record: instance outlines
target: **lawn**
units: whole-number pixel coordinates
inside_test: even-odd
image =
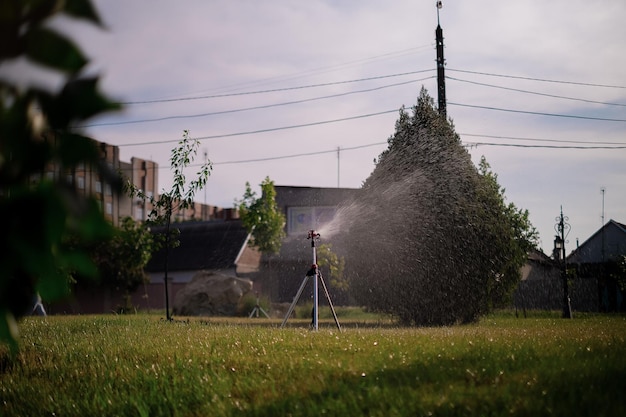
[[[0,415],[5,416],[109,416],[273,416],[354,415],[537,416],[617,416],[626,414],[626,316],[578,315],[571,321],[551,315],[516,318],[511,313],[488,316],[475,325],[429,328],[398,328],[383,320],[342,320],[343,332],[338,331],[331,320],[322,320],[319,332],[308,331],[307,320],[289,320],[287,329],[278,328],[281,320],[251,319],[224,320],[194,319],[167,322],[154,315],[53,316],[45,318],[30,317],[20,322],[21,352],[15,361],[0,368]]]

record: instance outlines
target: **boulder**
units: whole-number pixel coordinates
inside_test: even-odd
[[[241,299],[243,295],[252,290],[253,283],[248,279],[244,279],[226,275],[217,274],[206,271],[201,271],[196,274],[188,284],[176,293],[173,308],[174,314],[182,316],[226,316],[235,314],[237,305]]]

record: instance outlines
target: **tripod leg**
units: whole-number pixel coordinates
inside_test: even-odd
[[[308,276],[305,276],[300,287],[289,308],[280,327],[283,328],[286,323],[289,317],[293,311],[304,289],[308,279]]]
[[[265,316],[265,317],[269,319],[270,317],[265,310],[261,307],[259,307],[259,309]]]
[[[319,279],[321,283],[326,297],[330,307],[334,320],[339,331],[341,331],[341,329],[335,310],[331,300],[330,296],[323,278],[321,272],[319,272],[318,275]]]

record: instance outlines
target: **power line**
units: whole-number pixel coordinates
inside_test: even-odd
[[[458,103],[449,102],[446,104],[453,105],[464,107],[498,111],[515,113],[537,115],[555,117],[571,118],[575,119],[590,120],[606,121],[613,122],[626,122],[626,119],[619,119],[605,118],[585,116],[569,115],[550,113],[540,112],[536,112],[520,110],[499,108],[497,107],[483,106],[473,105]]]
[[[336,119],[326,120],[302,124],[285,126],[248,131],[207,136],[193,138],[191,139],[198,140],[213,139],[239,136],[262,133],[306,127],[333,123],[364,118],[376,116],[400,111],[397,108],[392,110],[387,110],[379,112],[354,116]],[[175,139],[173,140],[168,140],[132,143],[121,144],[117,145],[118,147],[133,146],[139,146],[170,143],[177,143],[181,139]]]
[[[432,46],[431,44],[427,44],[416,47],[408,48],[371,57],[354,60],[334,65],[319,67],[290,74],[271,77],[259,80],[250,81],[222,87],[217,87],[203,91],[215,91],[220,90],[231,91],[235,89],[240,89],[247,85],[261,85],[274,84],[303,77],[310,74],[318,74],[330,72],[357,64],[369,61],[385,60],[391,57],[398,57],[411,54],[414,51],[423,50]],[[168,97],[186,95],[186,94],[175,94]]]
[[[460,79],[452,77],[446,77],[446,79],[467,83],[501,89],[509,91],[519,92],[524,93],[538,95],[548,97],[578,101],[589,103],[606,105],[615,106],[621,106],[626,107],[626,104],[616,103],[603,102],[591,100],[555,95],[544,93],[501,86],[494,85],[483,83],[467,80]]]
[[[195,118],[212,116],[226,114],[270,108],[290,105],[332,98],[340,97],[349,95],[376,91],[388,88],[405,85],[434,78],[436,76],[430,76],[424,78],[391,84],[376,87],[372,88],[335,94],[285,102],[257,106],[204,113],[189,115],[183,115],[167,116],[149,119],[142,119],[127,121],[111,122],[99,123],[77,126],[73,128],[81,128],[101,126],[107,126],[131,124],[154,122],[177,119]]]
[[[565,143],[587,144],[594,145],[626,145],[626,143],[622,142],[602,142],[575,140],[563,140],[540,138],[516,137],[509,136],[493,135],[480,134],[462,133],[457,133],[461,136],[480,137],[486,138],[503,139],[530,141],[542,142]]]
[[[540,148],[563,149],[579,149],[583,150],[600,149],[606,150],[607,149],[626,149],[626,145],[622,146],[584,146],[562,145],[537,145],[519,144],[501,143],[479,142],[464,142],[465,146],[498,146],[507,147],[530,148]]]
[[[626,149],[626,144],[621,144],[624,146],[565,146],[535,145],[513,144],[503,144],[484,142],[464,142],[465,145],[476,146],[505,146],[531,148],[542,148],[565,149]],[[214,162],[213,165],[226,165],[263,162],[274,160],[287,159],[306,156],[312,156],[324,154],[335,153],[337,148],[321,151],[286,155],[253,159],[241,160],[218,162]],[[387,144],[387,142],[378,142],[365,145],[341,148],[342,151],[348,151]],[[201,164],[196,165],[200,166]]]
[[[389,113],[398,112],[398,109],[393,109],[372,113],[348,117],[314,122],[301,124],[262,129],[216,135],[193,138],[198,140],[211,139],[239,136],[291,129],[327,124],[376,116]],[[587,120],[595,120],[613,122],[626,122],[624,119],[616,119],[580,116],[538,112],[534,112],[493,107],[471,105],[459,103],[450,102],[447,104],[465,107],[507,112],[556,117],[573,118]],[[170,143],[176,143],[180,139],[168,140],[119,144],[118,147],[131,146],[139,146]]]
[[[198,100],[229,97],[269,93],[321,87],[344,84],[375,80],[402,76],[411,75],[432,71],[434,69],[426,69],[424,70],[414,71],[402,73],[384,75],[357,79],[339,81],[333,82],[314,84],[298,86],[273,89],[232,93],[228,93],[211,95],[180,98],[150,100],[138,101],[120,102],[117,104],[126,105],[151,104],[173,102]]]
[[[530,141],[545,142],[587,144],[592,146],[551,145],[535,145],[487,142],[469,142],[463,141],[463,146],[467,147],[490,146],[516,147],[523,148],[537,148],[594,150],[611,149],[626,149],[626,143],[620,142],[601,142],[574,140],[563,140],[539,138],[517,137],[494,135],[463,133],[459,133],[460,136],[481,137]],[[216,162],[212,162],[212,165],[230,165],[261,162],[327,154],[336,152],[336,148],[312,152],[274,156],[259,158]],[[383,145],[389,143],[385,141],[349,147],[342,147],[341,151],[348,151]],[[199,167],[204,163],[190,164],[189,167]],[[165,169],[170,168],[167,166],[159,166],[158,169]],[[599,146],[601,145],[614,145],[612,146]]]
[[[237,164],[257,162],[262,162],[274,160],[295,158],[298,157],[318,155],[332,153],[336,153],[338,149],[334,148],[336,149],[313,152],[278,156],[252,159],[245,160],[241,160],[218,162],[213,163],[213,165],[220,165]],[[342,147],[340,151],[347,151],[382,145],[386,144],[388,142],[378,142],[364,145],[349,147]]]
[[[506,78],[526,80],[542,82],[565,84],[596,87],[626,89],[626,86],[612,85],[590,83],[567,81],[547,79],[519,76],[498,74],[466,70],[445,68],[448,71],[459,72],[472,74],[483,75]]]

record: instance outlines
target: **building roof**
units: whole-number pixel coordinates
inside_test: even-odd
[[[170,227],[180,229],[180,234],[177,238],[181,244],[177,247],[169,249],[168,270],[173,271],[196,270],[215,270],[231,268],[235,267],[240,256],[247,243],[249,235],[239,220],[222,221],[218,220],[209,221],[174,223]],[[164,248],[154,253],[146,268],[147,272],[158,272],[164,270],[165,252]],[[164,226],[152,227],[153,234],[162,234],[165,230]]]
[[[599,263],[616,259],[620,256],[626,256],[626,225],[612,220],[608,222],[585,241],[570,254],[567,259],[569,263]]]

